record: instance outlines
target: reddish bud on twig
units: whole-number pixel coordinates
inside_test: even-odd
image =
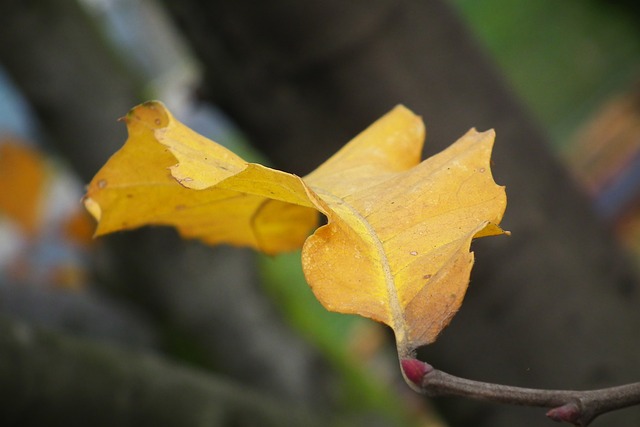
[[[421,388],[423,377],[434,369],[432,366],[424,362],[420,361],[416,359],[402,359],[401,364],[405,377],[415,385]]]
[[[546,414],[551,420],[559,422],[567,422],[575,425],[578,423],[581,413],[580,408],[574,402],[570,402],[558,407],[551,409]]]

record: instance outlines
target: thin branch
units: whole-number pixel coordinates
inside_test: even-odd
[[[430,365],[415,359],[403,359],[401,363],[404,375],[410,385],[417,391],[432,397],[439,396],[460,396],[480,400],[517,405],[551,408],[546,415],[554,421],[570,423],[574,425],[583,427],[587,426],[598,416],[604,413],[631,406],[640,404],[640,382],[620,386],[588,391],[531,389],[470,380],[454,376],[436,369]]]

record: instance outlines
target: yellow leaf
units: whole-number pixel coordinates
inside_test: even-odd
[[[327,182],[342,169],[342,162],[332,160],[318,169],[307,183],[320,195],[329,223],[316,231],[305,243],[302,258],[305,275],[316,296],[329,310],[362,315],[387,324],[394,330],[400,355],[405,358],[417,347],[432,342],[449,322],[460,306],[466,290],[474,255],[468,251],[473,237],[504,233],[497,225],[501,220],[506,204],[504,188],[496,185],[490,173],[489,162],[494,136],[493,131],[482,133],[471,130],[448,149],[417,165],[405,164],[394,173],[384,171],[374,179],[364,180],[358,188],[349,188],[338,181],[333,181],[339,195],[327,193],[327,189],[316,189],[315,182]],[[386,133],[386,128],[376,123],[358,138],[358,146],[344,162],[347,170],[366,163],[371,153],[389,152],[392,157],[394,144],[388,143],[390,138],[398,138],[398,133]],[[416,117],[413,123],[408,122],[400,129],[403,141],[421,148],[423,133]],[[390,115],[411,114],[407,110],[396,110]]]
[[[304,242],[302,259],[305,275],[316,296],[328,310],[361,315],[388,324],[395,331],[400,357],[408,357],[419,346],[432,342],[457,311],[465,294],[473,261],[470,245],[473,238],[504,233],[498,226],[507,203],[504,188],[496,185],[491,175],[489,161],[494,138],[493,131],[481,133],[472,130],[443,152],[420,163],[425,131],[421,119],[402,106],[398,106],[359,135],[315,171],[303,179],[293,175],[246,162],[234,154],[190,130],[174,119],[160,103],[152,102],[137,107],[126,116],[130,137],[123,149],[114,155],[91,183],[85,204],[99,221],[98,234],[148,224],[174,224],[185,236],[198,237],[210,243],[247,245],[272,254],[299,247],[316,221],[315,208],[327,216],[329,221]]]
[[[96,235],[101,235],[118,230],[134,228],[149,224],[175,226],[184,237],[197,237],[211,244],[225,243],[249,246],[271,254],[300,248],[304,240],[317,224],[317,213],[308,202],[299,197],[304,191],[300,178],[258,165],[247,163],[223,147],[203,138],[180,123],[159,103],[149,102],[132,109],[124,119],[128,127],[129,137],[124,147],[113,156],[89,184],[84,204],[99,222]],[[178,163],[176,159],[189,159],[193,164]]]

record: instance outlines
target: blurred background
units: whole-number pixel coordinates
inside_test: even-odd
[[[421,358],[446,371],[469,378],[532,387],[582,389],[620,384],[640,380],[640,321],[638,277],[640,254],[640,8],[632,1],[395,0],[314,1],[90,0],[5,0],[0,2],[0,386],[1,425],[141,425],[192,426],[315,425],[374,426],[538,426],[546,423],[542,410],[469,402],[459,398],[428,400],[410,391],[401,378],[391,332],[368,320],[326,312],[313,297],[302,275],[298,253],[269,258],[241,248],[207,247],[195,241],[182,241],[173,230],[156,227],[92,239],[95,224],[80,206],[85,184],[126,140],[125,124],[117,121],[133,106],[148,99],[161,99],[179,120],[244,157],[301,175],[309,172],[360,131],[400,102],[424,117],[427,127],[426,156],[445,148],[472,127],[497,130],[494,173],[497,182],[506,185],[509,204],[503,225],[513,236],[474,243],[477,260],[465,305],[439,340],[421,353]],[[603,417],[592,425],[640,426],[640,409],[631,408]]]

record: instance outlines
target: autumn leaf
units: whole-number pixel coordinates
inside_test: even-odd
[[[489,170],[489,157],[494,136],[492,132],[480,133],[472,130],[445,151],[407,170],[381,175],[368,186],[364,180],[357,189],[331,178],[333,194],[329,195],[314,186],[315,181],[326,182],[325,176],[335,175],[338,167],[358,170],[374,146],[380,148],[382,137],[374,126],[360,136],[367,139],[359,155],[353,155],[325,169],[326,163],[309,177],[308,184],[320,194],[329,223],[316,231],[305,243],[302,255],[303,268],[308,281],[317,297],[329,310],[362,315],[387,324],[394,330],[400,355],[407,358],[415,348],[432,342],[449,322],[460,306],[466,290],[473,261],[469,248],[472,238],[503,233],[498,225],[506,206],[505,190],[494,183]],[[421,146],[422,133],[407,137],[415,145]]]
[[[125,118],[130,136],[124,147],[111,158],[90,184],[84,204],[99,221],[97,235],[147,224],[174,225],[184,236],[200,238],[212,244],[224,243],[249,246],[273,254],[303,246],[302,260],[305,276],[318,300],[329,310],[361,315],[389,325],[395,332],[400,357],[409,357],[417,347],[433,342],[459,308],[467,288],[474,258],[469,249],[473,238],[504,233],[498,226],[507,203],[504,189],[493,182],[489,162],[495,133],[470,131],[444,151],[420,163],[425,131],[421,119],[400,105],[373,124],[307,177],[302,178],[252,163],[248,163],[221,146],[193,132],[172,117],[161,103],[151,102],[134,108]],[[317,223],[317,208],[329,221],[306,238]]]
[[[305,196],[304,186],[300,178],[259,165],[246,162],[225,148],[206,139],[176,121],[160,103],[150,102],[132,109],[124,119],[128,127],[129,137],[124,147],[113,156],[91,181],[85,199],[85,206],[99,222],[95,235],[101,235],[118,230],[135,228],[147,224],[175,226],[183,236],[199,238],[210,244],[226,243],[252,247],[270,254],[298,249],[317,224],[318,214]]]

